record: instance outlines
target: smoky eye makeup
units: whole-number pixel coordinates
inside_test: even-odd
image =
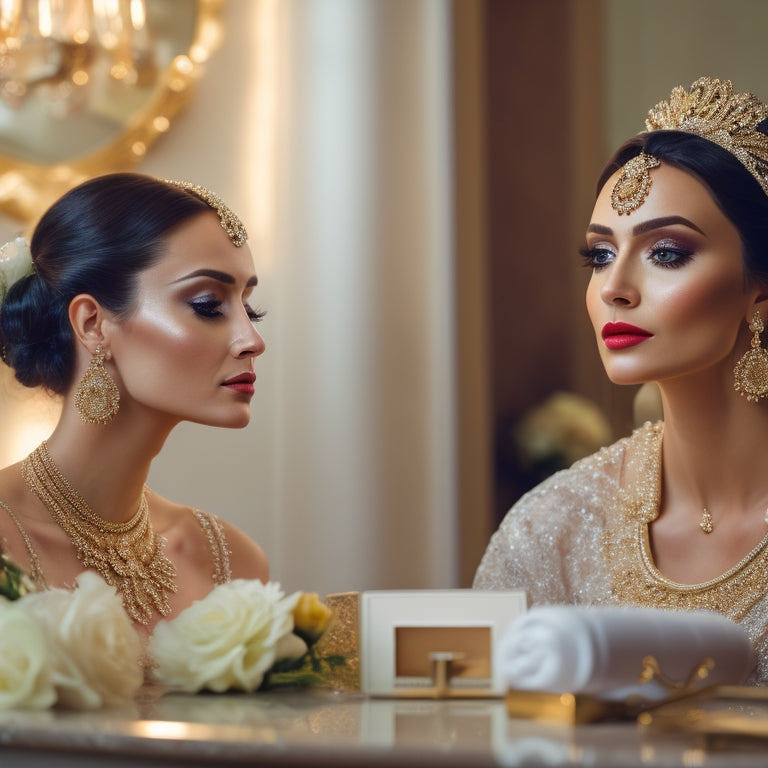
[[[584,267],[595,270],[604,267],[611,261],[615,254],[610,248],[604,245],[596,245],[592,246],[584,245],[578,251],[581,257],[582,261]]]
[[[201,317],[208,318],[214,318],[222,315],[221,309],[222,301],[212,297],[202,297],[193,299],[187,302],[194,313]]]
[[[674,269],[679,268],[690,262],[693,257],[694,253],[693,249],[677,240],[670,239],[666,239],[654,243],[649,250],[648,258],[654,263],[661,267]]]
[[[194,313],[202,318],[211,319],[222,317],[224,313],[222,309],[224,302],[215,297],[201,297],[192,299],[187,302]],[[259,308],[254,308],[248,303],[244,301],[243,306],[249,319],[254,323],[263,320],[267,312]]]

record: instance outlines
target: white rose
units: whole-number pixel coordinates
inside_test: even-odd
[[[49,642],[49,651],[53,668],[53,681],[58,693],[58,703],[65,707],[76,709],[92,709],[120,704],[132,698],[143,683],[143,672],[140,664],[141,642],[114,587],[109,585],[95,572],[87,571],[78,576],[76,590],[55,589],[26,596],[21,602],[22,608],[38,619],[45,629]]]
[[[12,602],[0,597],[0,709],[23,708],[46,709],[56,701],[56,695],[51,678],[47,645],[42,627],[34,618],[23,611],[18,601]]]
[[[161,684],[188,692],[195,692],[205,689],[217,692],[233,689],[251,692],[259,687],[265,674],[286,651],[281,640],[293,632],[293,612],[299,593],[286,598],[277,583],[265,583],[254,580],[235,580],[214,588],[207,597],[194,603],[172,620],[159,622],[150,641],[149,650],[156,665],[155,677]]]

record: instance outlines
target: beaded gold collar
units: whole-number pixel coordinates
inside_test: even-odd
[[[648,526],[658,516],[661,494],[661,465],[663,422],[646,425],[634,434],[623,481],[615,499],[615,516],[603,539],[603,550],[610,573],[613,599],[622,604],[678,610],[700,609],[717,611],[739,622],[768,592],[768,535],[747,555],[725,573],[707,582],[690,585],[679,584],[663,576],[655,566],[651,553]]]
[[[127,612],[134,621],[148,625],[154,610],[165,616],[170,612],[168,594],[177,591],[175,567],[165,554],[162,539],[155,532],[151,524],[148,504],[144,493],[137,513],[130,520],[117,523],[104,519],[93,512],[79,493],[73,488],[52,459],[45,441],[22,462],[22,475],[27,486],[42,502],[70,539],[84,568],[93,568],[111,585],[117,588]]]

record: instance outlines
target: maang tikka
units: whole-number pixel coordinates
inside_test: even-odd
[[[748,327],[753,334],[750,344],[750,348],[737,363],[734,369],[734,389],[750,401],[757,402],[768,395],[768,351],[762,347],[760,336],[764,329],[764,325],[759,311],[755,311],[753,318]]]
[[[91,424],[105,424],[112,420],[119,410],[120,393],[115,383],[104,365],[107,354],[98,345],[89,366],[77,386],[74,397],[74,404],[78,411],[83,422]]]
[[[611,197],[611,206],[620,214],[629,214],[641,206],[647,197],[652,183],[649,170],[661,166],[660,160],[642,152],[625,163],[614,186]]]

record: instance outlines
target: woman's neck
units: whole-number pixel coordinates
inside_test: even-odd
[[[121,412],[112,424],[104,425],[83,424],[76,412],[65,403],[61,418],[47,443],[51,458],[72,487],[82,496],[94,512],[103,518],[116,521],[128,520],[136,513],[153,459],[161,449],[172,427],[158,428],[157,424],[128,413]]]
[[[752,403],[734,393],[705,387],[694,390],[686,388],[662,387],[665,427],[663,443],[663,500],[670,501],[684,498],[694,504],[722,509],[749,511],[756,505],[768,504],[768,476],[765,472],[764,446],[768,437],[768,403]]]

